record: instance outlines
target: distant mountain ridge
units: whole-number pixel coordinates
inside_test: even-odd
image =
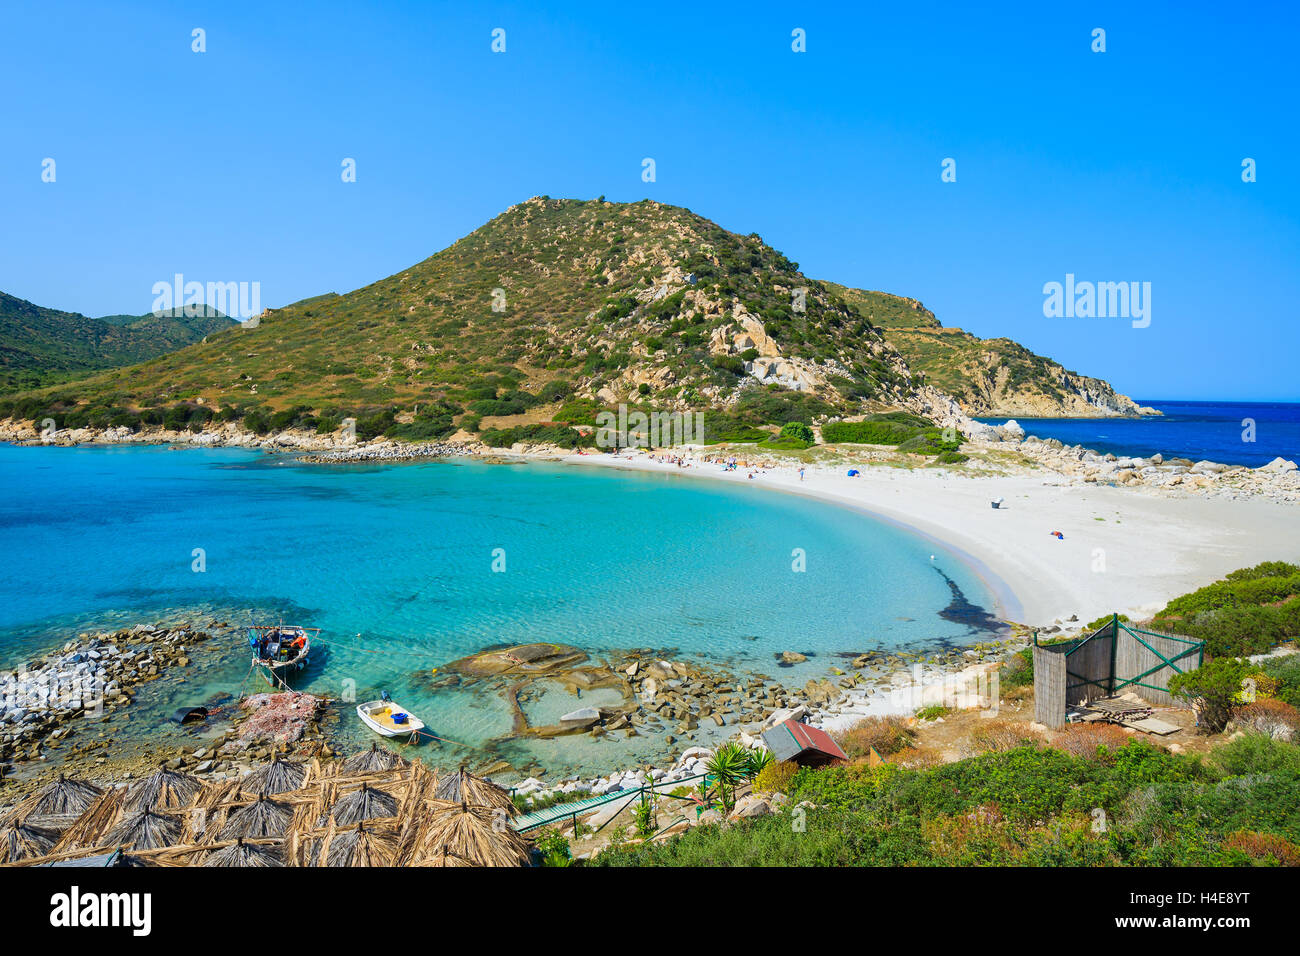
[[[0,390],[31,388],[79,373],[130,365],[176,350],[236,324],[224,315],[187,316],[182,310],[139,316],[116,315],[97,318],[46,308],[0,292]]]

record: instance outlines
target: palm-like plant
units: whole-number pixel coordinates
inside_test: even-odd
[[[734,792],[737,785],[745,778],[749,757],[744,748],[734,741],[728,741],[717,748],[706,764],[706,771],[715,778],[724,813],[729,811],[734,803]]]
[[[752,780],[758,776],[763,770],[774,763],[774,755],[765,748],[760,747],[749,752],[746,763],[745,774],[747,779]]]

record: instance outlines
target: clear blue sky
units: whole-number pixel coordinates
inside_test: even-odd
[[[1137,397],[1298,400],[1300,263],[1296,44],[1300,14],[1294,4],[1028,4],[991,10],[939,4],[572,4],[544,13],[537,4],[317,3],[9,3],[0,34],[0,215],[0,290],[52,307],[95,315],[149,311],[152,284],[180,272],[197,281],[260,281],[264,306],[359,287],[429,256],[514,203],[536,194],[631,201],[646,197],[688,207],[739,233],[757,232],[815,277],[918,297],[944,321],[984,336],[1006,335]],[[1134,330],[1126,319],[1045,319],[1042,286],[1069,273],[1086,280],[1152,282],[1152,325]],[[340,182],[342,158],[357,159],[358,182]],[[943,158],[957,159],[957,183],[939,181]],[[1107,30],[1107,53],[1090,52],[1092,28]],[[657,183],[641,182],[641,158],[657,160]],[[492,28],[506,29],[507,53],[490,52]],[[1258,182],[1241,182],[1242,158],[1258,161]],[[207,53],[191,53],[192,28],[206,29]],[[807,53],[790,52],[793,28],[807,30]],[[43,158],[57,160],[57,183],[40,182]]]

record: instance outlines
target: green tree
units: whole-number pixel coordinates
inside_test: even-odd
[[[1195,670],[1173,676],[1168,683],[1170,694],[1191,700],[1198,713],[1198,724],[1201,734],[1213,734],[1222,732],[1232,716],[1233,708],[1251,700],[1253,681],[1264,674],[1261,669],[1242,659],[1223,657],[1215,659]]]
[[[791,421],[783,425],[778,436],[783,439],[794,439],[811,444],[816,440],[812,428],[803,422]]]

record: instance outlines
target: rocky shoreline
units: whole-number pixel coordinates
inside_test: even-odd
[[[1001,427],[975,423],[973,436],[978,450],[1014,453],[1030,458],[1041,468],[1069,481],[1228,497],[1259,497],[1286,502],[1300,502],[1300,470],[1295,462],[1279,458],[1257,468],[1154,454],[1148,458],[1116,456],[1110,453],[1100,453],[1080,445],[1067,445],[1056,439],[1041,439],[1028,435],[1014,420]]]
[[[211,636],[186,624],[140,624],[112,632],[82,634],[19,670],[6,673],[0,686],[0,804],[65,772],[97,779],[127,780],[161,766],[219,779],[234,777],[281,752],[330,757],[338,748],[328,725],[340,715],[324,699],[300,692],[256,694],[237,702],[227,698],[213,709],[211,721],[186,745],[170,739],[128,754],[100,724],[148,694],[148,685],[172,669],[189,668]],[[792,716],[819,725],[858,712],[863,701],[894,687],[906,669],[929,668],[931,676],[956,673],[973,663],[997,662],[1025,642],[1019,636],[930,654],[868,652],[843,658],[843,667],[828,665],[829,675],[793,688],[765,674],[738,675],[693,661],[664,659],[652,651],[628,651],[601,662],[588,661],[586,653],[557,645],[526,645],[486,651],[444,667],[440,680],[446,685],[493,680],[486,692],[507,694],[514,702],[541,699],[542,685],[532,685],[514,665],[521,661],[530,676],[574,688],[618,687],[624,699],[622,705],[583,708],[552,725],[530,726],[525,719],[512,736],[545,738],[570,734],[617,738],[649,735],[659,739],[670,772],[693,773],[690,757],[706,741],[733,737],[752,747],[763,729]],[[539,765],[522,770],[486,751],[476,765],[476,772],[508,782],[524,779],[523,791],[549,797],[585,787],[598,794],[645,767],[606,775],[570,774],[548,787],[538,779],[547,775]],[[808,658],[790,650],[776,656],[775,670]]]
[[[1062,481],[1117,486],[1178,494],[1201,494],[1213,497],[1259,497],[1282,502],[1300,502],[1300,470],[1295,462],[1280,458],[1257,468],[1165,456],[1125,457],[1028,435],[1014,419],[996,427],[961,416],[954,424],[969,436],[964,452],[1003,458],[1000,468],[1025,471],[1036,470]],[[402,442],[381,438],[358,442],[339,433],[323,434],[293,429],[260,436],[231,423],[198,432],[148,428],[135,433],[124,427],[70,429],[42,435],[33,422],[0,420],[0,442],[30,445],[126,444],[250,448],[272,453],[300,453],[296,461],[311,464],[399,463],[455,457],[481,457],[505,454],[537,458],[562,457],[570,452],[551,445],[517,445],[509,449],[493,449],[474,439],[427,442]],[[874,446],[854,446],[840,450],[851,458],[857,453],[865,463],[881,458]],[[780,454],[765,450],[764,457],[780,459]]]
[[[102,736],[83,741],[74,720],[102,718],[131,705],[141,686],[159,678],[164,670],[189,667],[193,646],[210,640],[210,635],[187,625],[141,624],[112,633],[85,634],[21,668],[0,675],[0,781],[16,766],[43,759],[48,745],[73,737],[67,755],[88,757],[92,763],[103,764],[113,741]]]

